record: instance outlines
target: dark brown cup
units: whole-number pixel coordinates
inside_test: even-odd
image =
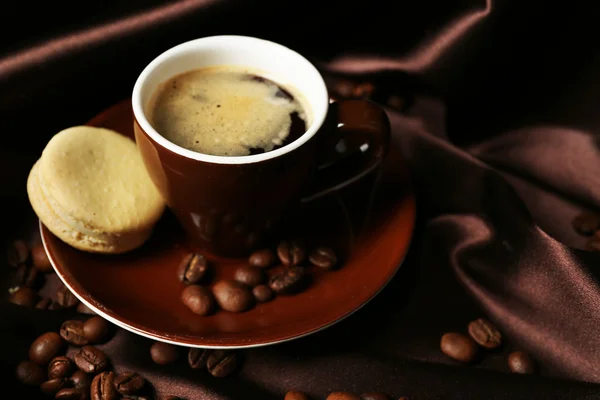
[[[216,36],[194,40],[172,48],[158,57],[147,66],[136,82],[132,98],[135,138],[148,172],[165,201],[196,245],[217,256],[230,257],[244,256],[270,238],[285,217],[299,202],[310,201],[347,186],[376,169],[387,154],[390,142],[390,125],[384,110],[371,102],[359,100],[330,102],[323,78],[312,64],[297,53],[281,45],[256,38],[237,36]],[[263,71],[266,76],[285,86],[292,85],[304,96],[312,118],[305,133],[292,143],[267,153],[238,157],[216,156],[197,153],[180,147],[168,141],[154,130],[147,117],[148,102],[158,85],[179,73],[206,66],[223,65],[242,65]]]

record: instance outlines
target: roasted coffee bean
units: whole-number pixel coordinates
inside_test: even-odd
[[[270,287],[266,285],[259,285],[255,287],[254,287],[252,291],[254,297],[257,302],[262,303],[270,301],[274,296],[274,294]]]
[[[526,353],[522,351],[514,351],[509,354],[508,359],[508,365],[511,371],[512,372],[522,374],[530,374],[535,372],[535,363],[531,357]]]
[[[84,325],[83,321],[75,320],[67,320],[61,325],[60,330],[60,336],[66,341],[71,344],[79,346],[83,346],[88,344],[89,340],[85,337],[83,329]]]
[[[248,261],[251,266],[262,268],[267,268],[275,264],[276,260],[276,257],[273,251],[269,249],[263,249],[255,251],[251,254]]]
[[[60,400],[80,400],[85,399],[88,397],[81,389],[73,388],[63,388],[55,395],[55,399]]]
[[[116,376],[114,380],[114,385],[118,392],[124,395],[132,395],[137,393],[142,390],[145,385],[145,379],[141,376],[135,372],[123,372]]]
[[[480,345],[485,348],[489,349],[493,349],[498,348],[501,344],[501,334],[495,326],[489,321],[480,317],[479,319],[472,321],[468,326],[468,331],[470,336]]]
[[[91,384],[92,379],[90,375],[81,370],[76,370],[70,378],[73,387],[79,389],[83,392],[89,393],[89,389]]]
[[[367,393],[364,393],[360,395],[361,400],[387,400],[391,399],[385,394],[380,392],[371,392]]]
[[[56,379],[65,378],[69,376],[74,367],[72,360],[65,356],[59,356],[51,360],[48,366],[48,379]]]
[[[174,345],[162,342],[157,341],[151,346],[150,351],[151,357],[153,361],[157,364],[164,365],[172,364],[176,362],[179,357],[179,348]]]
[[[57,301],[61,307],[66,308],[70,308],[75,306],[80,302],[67,287],[62,285],[57,292]]]
[[[294,241],[282,241],[279,245],[277,249],[277,253],[281,262],[285,265],[297,265],[301,263],[305,260],[306,256],[306,250],[300,242]]]
[[[246,285],[252,287],[256,286],[264,282],[265,278],[265,274],[260,268],[251,266],[242,266],[237,268],[234,274],[234,280]]]
[[[79,303],[77,306],[76,311],[83,314],[94,315],[96,315],[96,313],[86,305],[83,303]]]
[[[55,332],[48,332],[39,336],[31,345],[29,351],[29,356],[30,360],[40,365],[46,365],[64,349],[64,343],[60,336]]]
[[[192,253],[185,257],[179,266],[178,271],[178,276],[180,281],[186,284],[195,284],[199,282],[206,274],[208,269],[208,264],[206,258],[202,254],[196,253]]]
[[[221,308],[227,311],[234,312],[242,312],[247,310],[253,306],[254,302],[254,298],[252,292],[244,285],[232,280],[223,280],[216,283],[212,288],[214,297]]]
[[[29,250],[25,242],[21,240],[18,240],[13,242],[8,246],[6,255],[8,264],[13,267],[17,267],[20,265],[25,263],[29,258]]]
[[[207,288],[197,285],[189,285],[182,291],[181,298],[182,302],[194,313],[200,315],[207,315],[211,313],[215,307],[215,300],[211,291]]]
[[[30,361],[22,361],[17,365],[16,372],[17,379],[21,382],[27,385],[36,386],[40,385],[45,379],[45,374],[43,369],[38,365]]]
[[[600,216],[596,214],[587,212],[576,216],[572,222],[572,225],[576,232],[582,235],[587,236],[592,236],[596,230],[600,229]]]
[[[83,371],[90,374],[98,373],[104,371],[108,366],[109,362],[107,357],[105,353],[93,346],[88,345],[81,348],[79,352],[75,354],[74,359],[77,366]]]
[[[26,287],[34,289],[38,289],[41,285],[44,279],[42,275],[38,270],[31,266],[25,264],[21,264],[17,269],[13,282],[13,287]]]
[[[231,374],[236,369],[237,365],[237,357],[235,353],[223,350],[214,350],[209,356],[207,360],[207,368],[211,375],[220,378],[225,377]]]
[[[358,395],[348,392],[334,392],[328,395],[326,399],[327,400],[360,400],[360,398]]]
[[[287,392],[284,398],[284,400],[309,400],[309,397],[304,393],[296,391],[291,391]]]
[[[194,348],[190,348],[188,354],[188,362],[189,366],[193,369],[201,369],[206,367],[206,363],[208,358],[210,354],[210,350],[206,349]]]
[[[91,400],[115,400],[119,398],[119,394],[115,388],[115,374],[112,372],[106,371],[100,373],[94,377],[92,381],[90,390]]]
[[[327,247],[317,247],[310,253],[309,258],[310,263],[318,267],[325,269],[332,269],[336,265],[337,261],[337,257],[333,250]]]
[[[469,363],[473,361],[477,355],[477,345],[475,341],[469,337],[460,333],[453,332],[451,333],[447,333],[442,336],[440,346],[443,353],[457,361],[465,363]]]
[[[292,294],[298,291],[302,287],[305,273],[304,267],[292,266],[271,277],[269,281],[269,286],[276,294]]]
[[[44,246],[42,244],[38,244],[31,249],[31,256],[34,267],[41,272],[45,273],[54,271],[53,269]]]
[[[21,306],[32,307],[37,304],[39,297],[35,291],[30,288],[26,287],[20,287],[9,296],[9,301],[14,304],[20,305]]]
[[[55,379],[51,379],[41,384],[40,388],[43,393],[50,396],[55,396],[57,392],[66,387],[70,387],[70,380],[63,378],[57,378]]]
[[[40,309],[47,310],[50,306],[52,304],[52,300],[48,298],[43,298],[36,303],[35,308]]]
[[[105,341],[110,331],[110,323],[102,317],[98,316],[94,316],[85,321],[83,325],[83,334],[90,342],[95,343],[101,343]]]

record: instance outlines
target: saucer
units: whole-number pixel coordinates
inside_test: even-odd
[[[97,313],[118,326],[151,339],[190,347],[219,348],[248,348],[279,343],[302,337],[322,330],[349,316],[371,300],[393,277],[403,261],[408,250],[416,219],[416,203],[399,150],[393,147],[379,174],[367,177],[343,192],[303,205],[285,225],[282,237],[304,239],[308,246],[323,245],[333,248],[340,258],[338,269],[328,271],[309,266],[310,283],[305,290],[294,295],[281,296],[242,313],[232,313],[220,310],[209,316],[198,316],[185,307],[180,298],[184,285],[177,278],[177,267],[185,254],[195,250],[186,240],[182,230],[168,210],[156,226],[152,237],[141,247],[124,255],[100,255],[79,251],[62,242],[40,223],[41,237],[56,273],[77,298]],[[128,100],[115,105],[92,119],[88,125],[106,127],[133,137],[132,107]],[[214,274],[212,282],[225,278],[232,278],[236,267],[246,264],[246,260],[209,258]]]

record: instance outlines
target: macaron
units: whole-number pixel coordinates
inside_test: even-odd
[[[31,169],[27,182],[27,192],[33,209],[43,224],[56,236],[64,242],[82,251],[114,254],[128,252],[142,245],[150,237],[154,227],[164,211],[165,204],[147,172],[134,141],[112,130],[87,126],[76,126],[61,131],[52,137],[44,149],[41,156]]]

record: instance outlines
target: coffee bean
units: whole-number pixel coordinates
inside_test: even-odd
[[[210,355],[207,360],[207,368],[211,375],[216,377],[221,378],[225,377],[231,374],[236,369],[237,365],[237,357],[235,353],[223,350],[214,350]]]
[[[303,283],[305,272],[304,267],[292,266],[277,274],[271,277],[269,281],[269,286],[276,294],[292,294],[298,291],[301,287]]]
[[[59,305],[64,308],[71,308],[77,305],[80,302],[66,286],[62,285],[57,292],[57,301]]]
[[[188,354],[188,362],[189,366],[193,369],[201,369],[206,367],[206,363],[208,358],[210,354],[210,350],[206,349],[194,348],[190,348]]]
[[[61,325],[60,330],[60,336],[66,341],[71,344],[79,346],[83,346],[88,344],[89,340],[85,337],[83,329],[84,327],[84,322],[77,320],[67,320]]]
[[[291,391],[287,392],[284,398],[284,400],[309,400],[309,397],[304,393],[296,391]]]
[[[347,392],[334,392],[328,395],[326,399],[327,400],[360,400],[359,396],[355,394]]]
[[[22,264],[18,266],[15,276],[13,280],[13,287],[26,287],[34,289],[38,289],[42,285],[44,278],[42,274],[38,270],[31,266],[26,264]]]
[[[472,321],[468,326],[468,331],[471,337],[480,345],[485,348],[489,349],[493,349],[498,348],[501,344],[501,334],[495,326],[490,322],[482,318]]]
[[[294,241],[289,242],[287,241],[282,241],[279,245],[277,249],[277,253],[281,262],[285,265],[297,265],[301,263],[305,260],[306,256],[306,252],[303,246],[300,242]]]
[[[371,98],[373,95],[376,89],[374,85],[370,82],[362,82],[355,86],[352,92],[352,96],[356,98]]]
[[[442,336],[440,346],[443,353],[457,361],[465,363],[469,363],[473,361],[477,354],[477,345],[474,340],[467,336],[460,333],[453,332],[451,333],[447,333]]]
[[[83,334],[90,342],[95,343],[101,343],[105,341],[109,333],[110,329],[110,323],[102,317],[98,316],[94,316],[85,321],[83,325]]]
[[[327,247],[317,247],[310,253],[309,258],[310,263],[318,267],[325,269],[331,269],[336,265],[337,261],[337,257],[333,250]]]
[[[90,375],[81,370],[76,370],[70,378],[73,387],[81,390],[82,392],[89,393],[90,389],[91,381],[92,379]]]
[[[31,249],[31,256],[34,267],[41,272],[45,273],[52,272],[53,269],[44,246],[42,244],[38,244]]]
[[[236,281],[228,280],[223,280],[216,283],[212,288],[214,297],[221,308],[227,311],[234,312],[242,312],[247,310],[253,306],[254,302],[254,298],[251,291],[244,285]]]
[[[269,249],[263,249],[255,251],[251,254],[248,261],[251,266],[262,268],[267,268],[273,265],[276,261],[276,257],[273,251]]]
[[[37,304],[39,297],[35,291],[30,288],[26,287],[20,287],[14,292],[10,295],[9,300],[11,303],[22,306],[31,307]]]
[[[53,302],[50,298],[41,298],[43,299],[39,300],[35,306],[36,309],[40,309],[45,310],[49,309],[50,307]]]
[[[13,242],[8,246],[6,255],[8,264],[13,267],[17,267],[27,261],[29,257],[29,250],[25,242],[21,240],[18,240]]]
[[[182,302],[194,313],[200,315],[207,315],[211,313],[215,306],[215,301],[213,295],[209,289],[198,285],[189,285],[182,291],[181,298]]]
[[[156,341],[151,347],[150,351],[152,360],[157,364],[164,365],[172,364],[176,362],[179,357],[179,348],[171,344]]]
[[[69,376],[74,367],[73,362],[68,357],[64,356],[59,356],[51,360],[48,367],[48,379],[56,379],[65,378]]]
[[[246,285],[252,287],[256,286],[264,282],[265,276],[263,272],[260,268],[251,266],[242,266],[237,268],[234,274],[234,280]]]
[[[115,388],[115,376],[113,372],[105,371],[107,372],[102,372],[95,376],[92,381],[90,391],[91,396],[91,400],[115,400],[119,398],[119,394]]]
[[[255,287],[254,287],[252,291],[254,297],[257,302],[262,303],[270,301],[274,296],[274,294],[270,287],[266,285],[259,285]]]
[[[114,384],[118,392],[124,395],[130,395],[135,394],[142,390],[146,382],[144,378],[135,372],[123,372],[118,375],[115,379]]]
[[[386,394],[379,392],[371,392],[367,393],[364,393],[360,395],[361,400],[389,400],[389,398]]]
[[[572,222],[572,225],[576,232],[582,235],[587,236],[592,236],[596,230],[600,229],[600,216],[592,213],[587,212],[576,216]]]
[[[79,352],[75,354],[74,359],[77,366],[83,371],[89,374],[93,374],[98,373],[104,371],[108,367],[109,361],[105,353],[93,346],[88,345],[81,348]]]
[[[87,398],[87,395],[80,390],[81,389],[71,388],[63,388],[56,394],[55,399],[60,400],[81,400]]]
[[[522,351],[514,351],[509,354],[508,359],[508,364],[511,372],[522,374],[530,374],[535,372],[535,363],[531,357],[526,353]]]
[[[36,386],[40,385],[45,379],[45,374],[42,368],[38,365],[30,361],[22,361],[17,365],[16,372],[16,376],[19,381],[27,385]]]
[[[50,396],[54,396],[62,389],[70,386],[70,380],[63,378],[57,378],[55,379],[51,379],[41,384],[40,388],[43,393]]]
[[[76,311],[83,314],[94,315],[96,315],[96,313],[86,305],[83,303],[79,303],[77,306]]]
[[[178,267],[178,276],[180,281],[186,284],[193,284],[197,283],[206,275],[208,268],[207,260],[202,254],[196,253],[192,253],[185,257]]]
[[[60,336],[55,332],[48,332],[39,336],[31,345],[29,351],[29,356],[30,360],[40,365],[46,365],[64,349],[64,343]]]

